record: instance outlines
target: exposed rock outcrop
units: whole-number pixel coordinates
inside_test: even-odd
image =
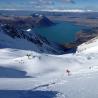
[[[98,29],[94,28],[90,28],[92,29],[84,29],[77,33],[77,38],[76,42],[78,45],[88,41],[89,40],[97,36],[98,36]]]

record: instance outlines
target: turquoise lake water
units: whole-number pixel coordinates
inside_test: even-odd
[[[62,44],[67,43],[65,42],[69,43],[67,42],[72,42],[76,40],[76,33],[80,31],[80,30],[84,28],[83,26],[76,25],[73,23],[64,22],[60,22],[55,25],[48,27],[43,27],[35,28],[34,31],[38,32],[40,34],[45,37],[49,40]]]

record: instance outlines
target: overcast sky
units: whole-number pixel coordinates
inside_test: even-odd
[[[14,9],[29,10],[48,10],[57,9],[62,10],[66,9],[64,10],[73,9],[81,9],[86,10],[84,9],[89,10],[94,10],[98,11],[98,0],[0,0],[0,9]]]

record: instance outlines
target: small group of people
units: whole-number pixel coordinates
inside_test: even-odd
[[[27,59],[32,59],[32,55],[30,54],[25,55],[29,58]]]

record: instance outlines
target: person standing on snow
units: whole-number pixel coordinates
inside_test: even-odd
[[[66,72],[68,75],[69,77],[71,75],[70,72],[69,68],[68,70],[67,68]]]

